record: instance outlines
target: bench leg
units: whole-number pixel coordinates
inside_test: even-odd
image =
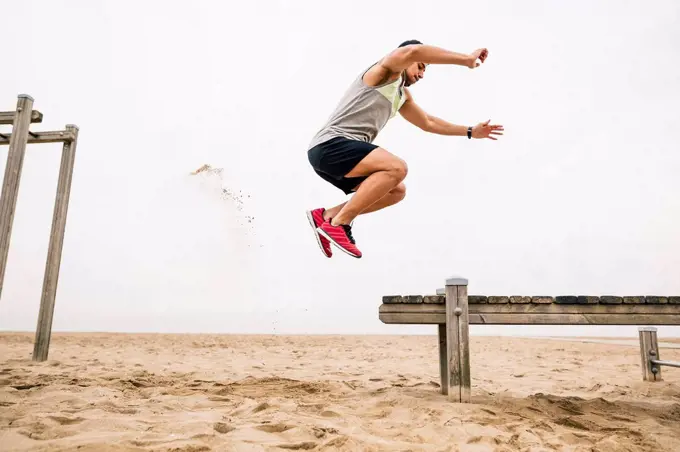
[[[660,361],[657,337],[657,328],[653,327],[638,327],[639,335],[641,359],[643,381],[662,381],[661,374],[661,366],[654,364],[649,361],[652,359]]]
[[[446,282],[446,332],[448,371],[448,397],[450,401],[466,403],[470,403],[471,391],[469,340],[468,300],[467,289],[467,280],[463,278],[449,278]]]
[[[439,353],[440,371],[441,393],[444,395],[448,395],[448,358],[447,354],[448,352],[446,334],[446,324],[438,324],[438,335]]]

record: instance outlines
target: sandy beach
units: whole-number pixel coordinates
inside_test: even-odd
[[[472,404],[454,404],[440,394],[436,336],[245,336],[118,334],[54,334],[48,362],[31,362],[33,334],[5,333],[0,334],[0,447],[1,451],[66,450],[95,451],[281,451],[290,450],[345,451],[656,451],[680,451],[680,369],[663,368],[663,383],[642,382],[638,348],[628,345],[541,339],[472,337]],[[680,360],[680,348],[662,348],[662,359]]]

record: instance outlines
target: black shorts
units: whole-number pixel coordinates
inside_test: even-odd
[[[378,146],[371,143],[342,137],[336,137],[317,145],[308,151],[308,159],[315,172],[322,178],[341,190],[346,194],[350,194],[367,176],[347,178],[344,176],[348,173],[365,157]]]

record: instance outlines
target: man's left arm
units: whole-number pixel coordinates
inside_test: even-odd
[[[420,106],[416,104],[408,89],[404,88],[407,99],[399,111],[402,117],[420,129],[435,134],[451,136],[467,136],[468,126],[454,124],[429,114],[424,111]],[[497,139],[492,135],[502,135],[503,126],[497,125],[491,125],[487,122],[476,124],[472,129],[472,138],[489,138],[495,140]]]

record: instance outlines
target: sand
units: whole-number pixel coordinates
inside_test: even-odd
[[[297,450],[332,451],[656,451],[680,451],[680,369],[663,368],[663,383],[642,382],[639,353],[635,346],[520,338],[473,337],[471,345],[473,387],[471,404],[450,403],[440,392],[436,336],[229,336],[195,335],[54,334],[49,362],[32,363],[32,334],[0,333],[0,450],[161,451],[274,451]],[[680,361],[680,349],[662,349],[662,359]]]

